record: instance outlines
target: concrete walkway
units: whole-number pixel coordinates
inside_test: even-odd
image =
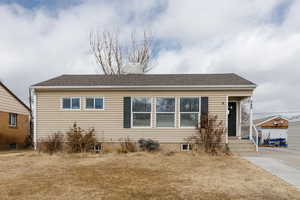
[[[286,149],[282,149],[262,148],[264,149],[260,149],[259,153],[255,153],[252,155],[242,155],[242,157],[256,165],[277,176],[281,178],[290,184],[296,187],[300,190],[300,152],[292,151],[290,151]]]

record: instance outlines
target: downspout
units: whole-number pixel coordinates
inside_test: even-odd
[[[33,129],[33,125],[32,127],[33,123],[33,119],[32,108],[32,101],[31,88],[29,88],[29,100],[30,114],[29,129],[31,143],[31,147],[32,146],[34,142],[33,139],[34,141],[33,136],[34,138]]]
[[[31,128],[33,128],[33,136],[33,140],[34,150],[38,149],[37,148],[37,140],[36,123],[36,96],[35,89],[31,88],[29,89],[30,101],[31,117],[32,121],[33,120],[32,124],[33,122],[33,127],[32,126],[31,124]]]
[[[253,136],[252,138],[253,134],[253,128],[252,130],[253,126],[253,110],[252,95],[250,98],[250,128],[249,139],[252,140],[253,140]]]
[[[228,107],[228,96],[226,96],[225,105],[226,113],[225,111],[226,116],[225,127],[226,131],[225,138],[225,143],[228,144],[228,116],[229,112]]]

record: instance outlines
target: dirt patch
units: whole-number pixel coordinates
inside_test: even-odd
[[[231,199],[299,199],[300,192],[283,181],[246,161],[234,156],[218,156],[212,157],[205,154],[197,155],[190,153],[176,153],[171,156],[167,156],[161,153],[148,153],[116,154],[112,153],[106,154],[75,154],[71,155],[61,154],[51,156],[34,152],[25,152],[23,156],[0,156],[0,187],[1,199],[126,199]]]

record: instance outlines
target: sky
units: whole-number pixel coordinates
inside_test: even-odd
[[[187,1],[177,0],[149,0],[145,1],[135,0],[120,1],[114,0],[31,0],[0,0],[0,79],[17,95],[24,101],[28,103],[28,89],[30,85],[63,74],[81,74],[100,73],[89,48],[89,33],[94,30],[105,31],[113,31],[118,30],[121,38],[127,38],[132,30],[139,33],[146,29],[151,31],[155,41],[155,52],[154,69],[149,73],[236,73],[256,83],[259,87],[255,90],[254,101],[254,112],[259,113],[268,113],[287,112],[300,115],[300,22],[300,1],[294,0],[249,0],[245,1],[237,0],[191,0]]]

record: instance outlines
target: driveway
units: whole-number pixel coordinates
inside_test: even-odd
[[[249,154],[245,155],[240,155],[244,158],[248,160],[254,164],[260,167],[281,178],[292,185],[296,186],[300,191],[300,152],[298,151],[281,148],[260,148],[258,153]]]

